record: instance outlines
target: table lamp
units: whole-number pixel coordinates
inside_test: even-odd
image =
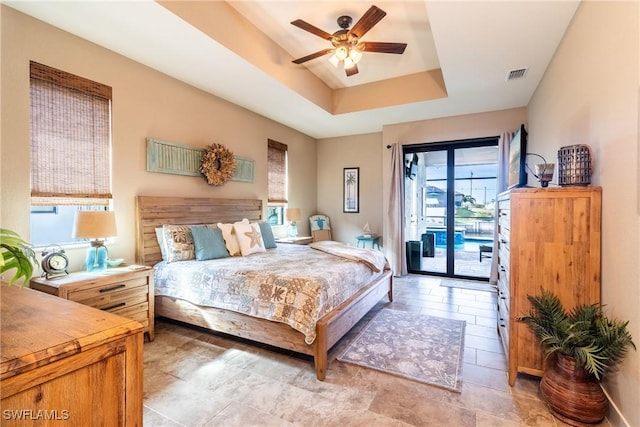
[[[298,221],[301,219],[300,208],[286,208],[286,217],[289,222],[290,220],[290,225],[288,235],[293,238],[297,237],[298,233],[296,221]]]
[[[73,238],[95,239],[91,241],[91,247],[87,250],[86,265],[86,271],[97,271],[106,270],[108,255],[107,249],[104,245],[104,239],[111,237],[115,237],[117,233],[114,211],[78,211],[75,218],[73,234]]]

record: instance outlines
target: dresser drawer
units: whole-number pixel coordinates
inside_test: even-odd
[[[132,305],[148,301],[148,288],[145,286],[139,286],[134,288],[118,290],[96,295],[89,298],[81,299],[69,298],[74,301],[86,305],[103,310],[107,311]]]
[[[498,306],[497,327],[503,346],[507,360],[509,356],[509,325],[510,327],[509,318],[509,314],[507,310],[503,300],[498,299]]]
[[[510,224],[511,222],[510,215],[511,217],[510,210],[499,210],[498,217],[498,223],[499,231],[502,232],[506,231],[508,233],[511,227]]]
[[[508,280],[505,276],[499,277],[498,281],[497,292],[498,301],[502,303],[504,307],[502,311],[504,313],[508,316],[510,309],[510,294],[508,284]]]

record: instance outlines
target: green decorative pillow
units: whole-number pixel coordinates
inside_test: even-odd
[[[276,248],[277,247],[271,226],[268,222],[260,222],[259,225],[263,240],[265,248],[266,249]]]
[[[223,237],[222,230],[218,228],[212,228],[205,226],[192,226],[191,228],[195,249],[195,257],[198,261],[222,258],[230,256],[225,244],[225,241]]]

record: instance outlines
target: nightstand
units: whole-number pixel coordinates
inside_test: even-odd
[[[296,237],[280,238],[275,240],[277,244],[278,243],[289,244],[293,244],[306,245],[313,242],[313,238],[309,236],[304,236],[300,237]]]
[[[127,266],[116,268],[111,268],[101,272],[77,272],[47,279],[43,277],[31,279],[30,288],[62,298],[73,301],[137,321],[143,325],[150,341],[154,340],[154,314],[153,271],[151,267],[140,266],[132,267]]]
[[[359,247],[362,241],[362,245],[363,249],[365,247],[367,242],[371,242],[371,249],[374,249],[374,246],[377,246],[378,250],[380,250],[380,246],[379,242],[380,236],[378,235],[361,235],[356,237],[357,243],[357,247]]]

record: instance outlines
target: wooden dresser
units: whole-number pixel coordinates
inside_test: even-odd
[[[139,322],[29,289],[1,284],[1,312],[0,395],[2,411],[0,425],[5,426],[141,426],[143,407],[143,327]]]
[[[526,295],[539,294],[542,287],[557,294],[567,310],[578,304],[592,304],[600,302],[601,250],[601,187],[556,187],[552,188],[518,188],[498,195],[499,212],[498,217],[498,329],[507,358],[509,384],[514,386],[518,372],[541,376],[545,368],[545,355],[538,340],[525,324],[517,321],[517,317],[527,314],[531,307]]]
[[[110,268],[102,272],[77,272],[48,279],[41,277],[32,279],[30,284],[31,288],[47,293],[135,320],[142,324],[151,342],[154,338],[154,305],[153,268],[144,266],[138,266],[134,268],[128,267]]]

